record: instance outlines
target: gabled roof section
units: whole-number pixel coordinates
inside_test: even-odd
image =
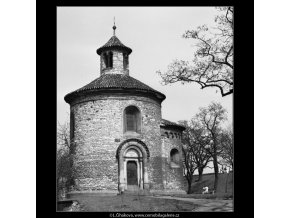
[[[106,44],[101,47],[97,49],[97,54],[100,55],[103,51],[115,48],[120,49],[126,51],[129,55],[132,51],[132,49],[124,45],[116,36],[112,36]]]
[[[182,125],[178,124],[174,122],[168,121],[170,120],[162,119],[161,121],[161,125],[159,126],[163,127],[167,127],[179,129],[182,131],[184,131],[186,128]]]

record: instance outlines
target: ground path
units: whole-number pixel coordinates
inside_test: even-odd
[[[204,211],[219,212],[232,212],[233,210],[233,200],[229,200],[213,199],[202,199],[186,198],[167,196],[147,196],[149,197],[165,199],[173,199],[181,201],[191,202],[195,204],[196,206],[192,211],[200,212]]]

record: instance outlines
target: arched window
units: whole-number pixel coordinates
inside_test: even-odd
[[[105,65],[106,68],[110,68],[113,67],[113,53],[111,52],[107,53],[104,53],[103,56],[104,61]]]
[[[109,67],[108,66],[108,56],[105,52],[103,55],[103,59],[105,64],[105,68]]]
[[[74,138],[75,126],[75,116],[73,111],[71,111],[70,116],[70,139],[72,142]]]
[[[179,151],[175,148],[173,148],[170,152],[170,159],[171,165],[172,167],[176,167],[179,166],[180,162],[180,158]]]
[[[111,52],[109,52],[108,59],[108,67],[112,68],[113,66],[113,53]]]
[[[141,133],[141,116],[140,112],[138,108],[134,106],[129,106],[125,109],[124,116],[124,132],[134,132]]]
[[[124,53],[123,54],[123,68],[126,69],[127,69],[128,65],[128,54]]]

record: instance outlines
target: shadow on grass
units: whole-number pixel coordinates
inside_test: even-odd
[[[229,193],[216,193],[214,194],[188,194],[184,195],[176,194],[170,196],[175,197],[186,198],[201,199],[217,199],[228,200],[233,198],[233,195]]]
[[[192,211],[197,206],[190,202],[180,201],[173,199],[162,199],[154,198],[143,196],[117,195],[119,196],[86,196],[80,197],[77,199],[83,207],[85,211],[97,211],[120,212],[173,212]]]

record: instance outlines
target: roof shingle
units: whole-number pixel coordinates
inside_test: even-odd
[[[162,119],[161,122],[161,126],[176,127],[180,129],[185,130],[186,128],[182,125],[178,124],[174,122],[168,121],[170,120]]]
[[[106,50],[107,49],[116,48],[120,48],[128,52],[129,55],[132,51],[132,49],[124,45],[116,36],[112,36],[106,44],[101,47],[97,49],[97,54],[99,54],[100,55],[102,51]]]
[[[164,100],[166,97],[165,95],[159,92],[145,84],[134,78],[128,75],[122,74],[104,74],[99,77],[83,87],[74,91],[70,93],[65,96],[65,100],[67,101],[69,97],[75,94],[87,91],[87,90],[114,89],[119,89],[136,90],[134,91],[142,90],[150,92],[156,94],[158,94],[160,99]]]

